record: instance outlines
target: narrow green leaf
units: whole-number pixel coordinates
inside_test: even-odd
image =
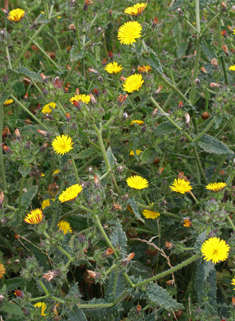
[[[144,222],[144,220],[140,215],[138,210],[138,206],[134,199],[135,198],[129,198],[127,204],[129,204],[131,207],[133,211],[135,216],[136,216],[136,218],[142,222]]]

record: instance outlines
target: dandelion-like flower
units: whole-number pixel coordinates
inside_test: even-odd
[[[204,256],[204,260],[208,261],[212,261],[212,263],[217,263],[220,261],[225,261],[228,257],[230,248],[228,244],[223,240],[220,240],[220,238],[214,237],[212,237],[205,241],[202,245],[201,251],[203,256]]]
[[[135,189],[142,189],[147,188],[149,183],[148,182],[146,179],[141,177],[141,176],[136,175],[134,176],[129,177],[126,181],[128,186]]]
[[[121,71],[123,68],[120,64],[119,66],[117,62],[112,62],[114,63],[110,63],[103,69],[105,70],[109,73],[111,74],[112,73],[116,73],[114,74],[121,72]]]
[[[136,21],[130,21],[125,23],[119,28],[118,33],[118,40],[119,40],[121,44],[129,45],[134,43],[135,41],[136,43],[136,39],[141,37],[141,35],[142,27],[140,23]]]
[[[144,121],[140,120],[132,120],[131,125],[134,126],[134,124],[140,125],[144,124]]]
[[[3,264],[1,262],[0,265],[0,280],[6,272],[6,270]]]
[[[143,152],[141,150],[136,150],[136,155],[139,155]],[[132,149],[129,154],[130,156],[134,156],[134,152]]]
[[[232,66],[231,67],[230,65],[229,70],[234,71],[235,71],[235,65]]]
[[[41,173],[41,177],[44,177],[46,175],[43,173]]]
[[[53,149],[55,152],[55,153],[63,155],[67,153],[72,149],[73,149],[73,144],[71,137],[70,137],[67,135],[61,135],[63,136],[58,136],[53,140],[52,145]]]
[[[138,71],[144,73],[148,73],[152,71],[152,68],[148,65],[145,66],[145,65],[141,66],[138,66],[137,69]]]
[[[235,286],[235,277],[234,277],[231,282],[231,284]],[[235,288],[233,289],[234,291],[235,289]]]
[[[141,74],[135,74],[126,78],[126,80],[123,85],[124,90],[130,93],[134,92],[136,90],[138,91],[140,87],[141,87],[144,82],[144,81]]]
[[[80,102],[88,104],[89,103],[91,99],[89,95],[81,94],[83,95],[76,95],[72,97],[71,97],[69,101],[73,104],[77,102],[78,103]]]
[[[28,213],[24,220],[26,223],[31,224],[38,224],[42,221],[43,217],[43,213],[41,209],[37,208],[37,209],[30,211],[30,213]]]
[[[36,302],[38,303],[34,304],[34,308],[35,307],[41,308],[41,316],[46,316],[46,314],[44,313],[47,307],[45,303],[43,302]]]
[[[61,202],[61,203],[75,199],[82,190],[83,189],[81,185],[77,184],[73,185],[68,188],[64,191],[62,193],[59,197],[59,199]]]
[[[184,193],[189,192],[193,189],[191,185],[190,186],[190,182],[186,181],[183,179],[177,178],[179,179],[175,179],[174,183],[170,187],[172,191],[178,192],[182,194],[186,194]]]
[[[183,226],[188,228],[192,226],[192,224],[190,220],[189,219],[185,219],[183,220],[184,222]]]
[[[42,210],[49,206],[50,206],[50,199],[45,199],[47,200],[43,200],[42,204],[41,207],[42,205]]]
[[[147,219],[155,219],[159,217],[160,215],[160,213],[145,209],[143,212],[144,217]]]
[[[59,230],[62,230],[65,235],[68,231],[69,232],[72,233],[72,229],[70,225],[71,224],[65,221],[60,221],[58,224]]]
[[[13,104],[13,100],[11,99],[7,99],[4,103],[5,107],[6,105],[10,105],[12,102]]]
[[[206,186],[206,189],[211,190],[215,192],[222,190],[226,185],[227,187],[227,184],[222,182],[217,182],[219,183],[212,183]]]
[[[60,173],[60,171],[61,170],[57,169],[53,172],[53,175]]]
[[[44,106],[42,110],[43,115],[44,114],[48,114],[52,112],[52,109],[51,108],[55,109],[54,108],[56,107],[56,103],[52,102],[49,103],[45,105]]]
[[[13,22],[17,22],[21,20],[24,16],[25,15],[25,11],[22,9],[18,8],[10,11],[8,16],[7,19],[13,21]]]
[[[132,7],[130,7],[126,8],[124,12],[130,15],[136,15],[136,16],[142,13],[145,9],[147,5],[147,3],[138,3],[136,4]]]

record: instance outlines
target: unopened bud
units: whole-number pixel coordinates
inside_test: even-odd
[[[126,81],[126,78],[123,76],[121,76],[120,79],[122,81]]]
[[[113,254],[114,252],[115,251],[111,248],[109,248],[103,252],[103,254],[105,257]]]
[[[142,307],[140,306],[142,305],[138,305],[136,308],[135,313],[138,315],[140,315]]]
[[[74,24],[70,24],[68,28],[71,30],[74,30],[75,32],[76,28]]]
[[[169,280],[165,282],[167,283],[166,284],[172,287],[174,287],[174,280]]]
[[[19,140],[21,138],[20,131],[17,129],[15,129],[15,134]]]
[[[71,120],[71,117],[70,113],[67,112],[65,115],[66,116],[66,120],[69,121]]]
[[[124,120],[128,119],[129,116],[128,115],[125,111],[123,114],[123,118]]]
[[[88,68],[88,71],[95,74],[99,74],[99,72],[93,68]]]
[[[186,122],[185,123],[186,127],[189,127],[190,125],[190,116],[187,112],[185,115]]]
[[[88,276],[91,278],[96,278],[101,276],[101,274],[97,272],[89,270],[87,270]]]
[[[101,75],[98,76],[98,80],[101,84],[103,81],[103,79]]]
[[[97,104],[97,100],[95,98],[92,93],[89,93],[89,97],[90,95],[91,102],[93,106]]]
[[[200,79],[196,78],[194,82],[195,84],[200,85]]]
[[[174,245],[170,242],[167,242],[166,240],[165,245],[167,249],[171,249],[173,246]]]
[[[229,51],[227,45],[223,45],[222,48],[226,55],[229,56]]]
[[[49,144],[48,143],[44,143],[40,149],[40,152],[44,151],[45,149],[49,147]]]
[[[221,2],[222,8],[222,9],[225,13],[227,10],[227,5],[223,2]]]
[[[159,85],[158,89],[153,93],[156,95],[158,95],[162,89],[164,87],[161,85]]]
[[[145,133],[147,129],[147,126],[145,124],[143,127],[142,125],[141,132],[144,133]]]
[[[235,11],[235,6],[234,4],[231,8],[232,11]]]
[[[125,257],[125,259],[121,261],[121,263],[123,266],[127,266],[128,263],[134,258],[135,254],[136,253],[131,252],[133,253],[130,253],[127,257],[126,259]]]
[[[158,22],[158,18],[156,16],[152,22],[152,27],[155,28]]]
[[[212,84],[211,82],[209,86],[212,88],[217,87],[215,88],[220,88],[220,84],[212,82]]]
[[[177,11],[179,15],[183,15],[183,12],[181,8],[177,8]]]
[[[133,75],[134,74],[136,69],[134,68],[132,68],[130,72],[130,75]]]
[[[40,134],[44,136],[48,136],[48,133],[45,131],[39,129],[36,131]]]
[[[3,301],[4,297],[5,299],[4,295],[0,294],[0,302]]]
[[[216,58],[213,58],[211,61],[211,65],[215,66],[213,67],[218,67],[218,63]]]
[[[2,79],[3,84],[6,85],[8,81],[8,78],[5,74]]]
[[[0,208],[1,210],[4,202],[4,195],[3,191],[1,191],[0,198]]]

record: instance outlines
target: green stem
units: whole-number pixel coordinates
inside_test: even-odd
[[[79,304],[77,305],[79,309],[95,309],[95,308],[97,309],[108,308],[113,306],[113,303],[105,303],[101,304]]]
[[[60,67],[55,63],[53,59],[50,58],[44,50],[37,42],[33,40],[33,42],[42,53],[43,54],[44,54],[51,63],[60,71],[62,71]]]
[[[217,18],[220,14],[220,11],[218,11],[218,12],[211,20],[204,28],[201,33],[201,36],[204,35],[204,34],[211,25]]]
[[[214,122],[214,118],[212,118],[212,119],[208,125],[206,127],[194,140],[194,142],[198,141],[210,128],[213,124]]]
[[[72,159],[72,163],[74,171],[75,176],[78,184],[79,184],[80,181],[79,180],[77,169],[73,156]]]
[[[216,180],[217,176],[219,173],[221,169],[221,168],[223,165],[228,155],[226,154],[224,155],[223,155],[213,175],[211,179],[210,178],[210,183],[212,183]]]
[[[64,267],[64,268],[68,268],[70,264],[74,259],[75,258],[71,257]]]
[[[22,177],[21,180],[20,187],[19,198],[18,205],[20,211],[21,208],[21,203],[23,191],[25,179],[25,177]]]
[[[68,257],[69,260],[74,259],[66,252],[68,251],[65,251],[59,244],[57,247],[64,255]]]
[[[228,214],[227,217],[227,218],[234,232],[235,232],[235,227],[230,217],[229,216]]]
[[[200,34],[201,30],[200,29],[200,0],[195,0],[195,5],[196,21],[196,28],[199,34]]]
[[[4,163],[3,158],[3,153],[2,146],[0,146],[0,155],[1,173],[3,189],[3,192],[6,193],[7,191],[7,187],[5,171]],[[0,104],[0,144],[2,144],[2,139],[3,123],[4,115],[3,108],[3,104]]]
[[[111,273],[115,268],[116,270],[117,271],[116,267],[117,269],[117,264],[115,264],[109,268],[105,273],[105,275],[107,275]]]
[[[61,299],[54,296],[51,296],[51,300],[52,299],[63,304],[65,304],[65,301]]]
[[[62,56],[62,52],[61,47],[56,37],[55,37],[49,32],[47,32],[48,35],[53,38],[53,39],[56,43],[59,50],[61,56]]]
[[[206,185],[208,184],[207,179],[205,175],[204,171],[202,167],[201,161],[200,161],[196,147],[197,146],[193,146],[194,153],[197,164],[201,173],[203,179]]]
[[[49,297],[49,292],[47,288],[45,286],[41,280],[38,280],[38,282],[43,289],[47,297],[48,295]]]
[[[70,70],[67,76],[64,81],[64,85],[66,86],[67,82],[74,70],[77,64],[77,61],[74,61]]]
[[[9,53],[9,49],[7,45],[6,46],[6,52],[9,66],[10,69],[12,69],[11,59]]]
[[[27,45],[24,46],[24,50],[22,51],[20,55],[16,60],[13,66],[14,69],[18,64],[21,59],[26,51],[27,51],[34,40],[41,31],[43,29],[44,25],[43,23],[40,27],[30,39]]]
[[[44,2],[46,14],[47,19],[49,19],[49,10],[47,2],[44,0]]]
[[[134,285],[135,288],[146,284],[150,282],[164,277],[184,267],[189,264],[190,264],[195,261],[199,258],[200,258],[200,254],[195,254],[190,258],[184,261],[178,265],[170,269],[152,277],[143,281],[139,282],[135,284]]]
[[[27,300],[31,301],[35,301],[40,300],[40,301],[49,297],[49,295],[47,295],[43,296],[34,298],[30,298]]]
[[[219,17],[217,26],[218,36],[218,46],[221,51],[222,51],[222,47],[221,32],[221,17],[220,19]],[[228,78],[226,66],[224,57],[222,55],[220,58],[222,65],[224,76],[226,86],[227,84],[228,86]]]
[[[39,124],[47,130],[48,130],[46,126],[47,125],[45,125],[34,115],[16,98],[13,94],[10,94],[11,98],[27,113]]]
[[[76,33],[78,46],[78,49],[81,50],[81,45],[79,31],[78,19],[75,20]]]

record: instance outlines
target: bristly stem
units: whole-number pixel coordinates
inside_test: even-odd
[[[0,146],[0,155],[1,173],[2,178],[3,192],[6,193],[7,191],[7,187],[5,171],[4,163],[3,159],[3,155],[2,146]],[[2,140],[3,122],[4,115],[3,108],[3,104],[0,104],[0,144],[2,144]]]
[[[222,50],[221,30],[221,18],[219,17],[217,26],[218,34],[218,42],[219,50],[223,51]],[[224,57],[222,56],[220,57],[221,61],[224,75],[225,83],[227,86],[228,84],[228,78],[226,66]]]
[[[229,215],[227,215],[227,218],[234,232],[235,232],[235,227]]]
[[[80,182],[78,175],[77,169],[73,156],[71,160],[72,160],[72,163],[74,171],[74,172],[78,185]]]
[[[38,282],[44,291],[47,297],[48,295],[49,297],[49,292],[47,288],[45,286],[41,280],[38,280]]]
[[[228,155],[226,154],[224,155],[223,155],[217,167],[216,168],[216,169],[210,181],[210,183],[212,183],[216,180],[217,176],[219,173],[221,169],[221,168],[223,165]]]
[[[11,58],[10,59],[9,49],[6,43],[6,52],[9,66],[10,69],[12,69]]]
[[[67,82],[69,79],[75,68],[77,64],[77,61],[74,61],[69,72],[68,72],[67,76],[64,81],[64,85],[66,86]]]
[[[193,146],[194,155],[198,166],[201,173],[203,179],[206,185],[208,184],[207,179],[205,175],[204,170],[203,170],[201,162],[199,157],[198,154],[196,146]]]
[[[60,71],[62,71],[60,67],[55,63],[53,59],[51,59],[40,45],[35,41],[33,41],[34,45],[43,53],[41,54],[44,54],[49,61]]]

